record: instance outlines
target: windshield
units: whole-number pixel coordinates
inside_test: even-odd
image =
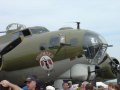
[[[31,30],[32,34],[38,34],[42,33],[49,32],[46,28],[41,27],[36,29],[34,28],[29,29]]]
[[[106,51],[108,45],[105,39],[100,35],[93,32],[88,32],[86,33],[85,33],[84,37],[83,41],[84,39],[83,43],[83,47],[84,53],[86,57],[89,61],[89,62],[94,64],[99,63],[102,61]]]

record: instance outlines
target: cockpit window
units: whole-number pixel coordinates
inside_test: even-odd
[[[21,31],[17,32],[16,32],[12,34],[12,40],[14,40],[21,36],[23,36],[23,32]]]
[[[50,45],[49,48],[54,48],[54,49],[58,47],[60,44],[60,37],[59,36],[55,36],[50,38],[50,43],[49,41]]]
[[[22,30],[22,32],[24,36],[28,36],[32,34],[30,33],[29,29],[24,29],[26,30]]]
[[[32,34],[39,34],[41,33],[50,32],[46,29],[31,29]]]
[[[83,45],[84,53],[86,57],[90,62],[90,64],[92,60],[93,61],[94,61],[95,62],[93,63],[97,63],[101,62],[101,61],[104,56],[105,52],[107,48],[107,44],[108,45],[104,38],[98,34],[97,34],[93,32],[89,32],[85,33],[83,41],[84,42]],[[98,62],[96,62],[93,60],[96,60]]]
[[[24,30],[16,32],[12,34],[12,40],[14,40],[21,36],[25,36],[24,37],[31,35],[31,33],[29,29],[24,29]]]
[[[74,38],[70,39],[70,45],[72,46],[76,46],[78,43],[78,39],[77,38]]]
[[[20,34],[18,33],[20,32],[15,32],[14,34],[13,32],[12,39],[13,40],[14,40],[18,38]]]

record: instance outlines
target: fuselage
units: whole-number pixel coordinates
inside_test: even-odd
[[[77,31],[69,30],[64,31],[60,30],[62,31],[50,32],[48,32],[40,34],[36,34],[30,35],[26,37],[24,37],[23,41],[14,49],[9,52],[3,56],[3,63],[2,68],[3,70],[7,70],[9,71],[21,69],[31,67],[37,66],[39,65],[39,61],[36,60],[37,56],[42,52],[47,51],[52,53],[53,55],[53,61],[57,61],[69,58],[75,58],[73,57],[82,55],[82,39],[84,31],[80,31],[76,30]],[[71,44],[72,43],[76,45],[70,45],[72,46],[67,45],[63,46],[57,54],[58,55],[55,55],[57,51],[60,46],[59,37],[60,37],[59,34],[64,34],[65,36],[66,42],[67,44]],[[41,50],[41,47],[45,48],[45,50]],[[7,41],[6,43],[8,43]],[[17,68],[14,68],[15,67]]]
[[[63,73],[69,69],[74,65],[78,63],[88,64],[89,63],[93,64],[92,62],[87,59],[83,59],[83,55],[85,54],[87,58],[93,59],[94,56],[96,61],[94,61],[96,64],[97,59],[95,54],[97,51],[98,52],[99,51],[97,47],[94,47],[94,53],[89,50],[88,49],[88,47],[92,47],[89,44],[94,45],[94,44],[97,45],[99,41],[101,45],[102,41],[103,40],[96,39],[97,35],[96,35],[92,37],[91,35],[95,34],[94,33],[90,31],[86,30],[79,30],[69,29],[67,30],[60,30],[58,31],[33,34],[29,30],[29,34],[23,33],[26,31],[22,31],[23,34],[18,36],[23,38],[22,42],[13,49],[7,53],[2,56],[2,62],[1,66],[0,79],[7,79],[16,83],[24,82],[23,81],[27,75],[31,74],[35,74],[39,76],[39,78],[44,80],[46,81],[54,79],[58,77]],[[45,55],[49,56],[52,59],[53,63],[53,69],[51,70],[43,70],[45,69],[41,67],[40,62],[42,56],[46,56]],[[17,31],[9,34],[5,36],[0,37],[0,48],[1,50],[10,42],[14,40],[14,38],[15,34],[19,32],[21,33],[21,31]],[[90,42],[85,36],[86,33],[90,35],[88,36],[91,36]],[[61,38],[64,38],[61,36],[64,36],[65,41],[66,42],[62,43]],[[89,42],[87,46],[86,43],[87,39],[90,43]],[[87,50],[88,50],[87,54],[85,51]]]

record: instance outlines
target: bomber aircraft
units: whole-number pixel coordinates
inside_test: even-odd
[[[106,52],[108,47],[111,47],[102,36],[94,32],[89,30],[81,29],[79,25],[79,22],[77,22],[77,29],[74,29],[70,27],[63,27],[56,31],[51,31],[51,32],[46,28],[41,26],[27,27],[23,25],[15,23],[8,25],[7,28],[6,34],[2,36],[0,36],[0,80],[6,79],[14,83],[18,84],[22,84],[27,76],[30,75],[36,75],[44,82],[49,82],[54,81],[60,79],[64,80],[67,79],[83,81],[86,80],[93,80],[95,79],[99,81],[102,80],[107,80],[111,79],[118,78],[119,73],[120,71],[120,67],[119,62],[116,58],[112,57]],[[13,29],[13,26],[17,27]]]

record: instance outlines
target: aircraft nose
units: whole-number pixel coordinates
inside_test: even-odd
[[[86,32],[83,39],[83,47],[84,53],[89,62],[89,63],[96,64],[100,63],[103,59],[103,58],[105,55],[106,50],[108,46],[108,45],[105,39],[100,35],[96,33],[92,32]]]

